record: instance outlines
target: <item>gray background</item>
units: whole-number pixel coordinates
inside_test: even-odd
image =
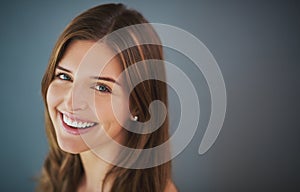
[[[202,156],[197,151],[209,117],[209,94],[205,80],[199,71],[195,71],[189,60],[171,50],[167,50],[167,59],[182,68],[194,82],[199,95],[201,107],[201,120],[196,134],[186,149],[174,159],[173,168],[174,181],[181,191],[300,191],[300,167],[299,92],[299,82],[300,18],[300,2],[295,0],[269,1],[225,1],[221,0],[205,1],[129,1],[122,2],[140,11],[152,22],[171,24],[189,31],[204,43],[212,53],[220,66],[225,80],[228,98],[228,105],[226,117],[221,133],[212,148]],[[1,70],[0,74],[1,92],[0,106],[1,128],[0,145],[2,149],[0,161],[0,191],[33,191],[35,184],[32,178],[38,174],[47,152],[47,144],[44,132],[43,119],[43,105],[40,92],[40,83],[52,48],[58,36],[68,22],[75,16],[90,7],[107,2],[94,0],[51,0],[46,1],[34,0],[14,1],[1,1],[0,20],[1,27],[0,35]],[[178,100],[171,90],[170,98],[172,131],[178,121]]]

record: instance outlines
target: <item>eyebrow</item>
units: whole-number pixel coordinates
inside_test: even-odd
[[[71,71],[62,67],[58,65],[58,66],[55,67],[57,68],[64,71],[71,73],[73,73]]]
[[[113,78],[107,77],[95,76],[90,77],[93,79],[100,80],[102,80],[112,82],[120,86],[120,83],[119,83],[115,80]],[[56,68],[57,68],[64,71],[71,73],[72,73],[70,70],[66,69],[65,68],[58,65]]]
[[[117,81],[112,78],[108,77],[99,77],[101,76],[98,77],[94,76],[90,78],[93,78],[91,79],[102,80],[112,82],[120,86],[120,85]]]

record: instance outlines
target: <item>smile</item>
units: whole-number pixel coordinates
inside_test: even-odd
[[[91,122],[87,122],[75,120],[70,118],[64,114],[62,114],[64,123],[65,123],[69,126],[76,128],[83,129],[91,127],[95,125],[97,123]]]

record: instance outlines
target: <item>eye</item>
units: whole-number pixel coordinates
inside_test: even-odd
[[[107,93],[111,93],[111,89],[107,86],[103,84],[99,84],[95,86],[95,89],[100,92]]]
[[[70,81],[71,79],[72,78],[68,75],[64,73],[59,73],[55,76],[58,78],[62,80]]]

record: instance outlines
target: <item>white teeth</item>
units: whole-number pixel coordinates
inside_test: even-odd
[[[91,127],[95,125],[95,123],[89,122],[84,122],[76,121],[72,120],[65,115],[63,113],[63,121],[69,126],[70,126],[78,128],[86,128]]]

